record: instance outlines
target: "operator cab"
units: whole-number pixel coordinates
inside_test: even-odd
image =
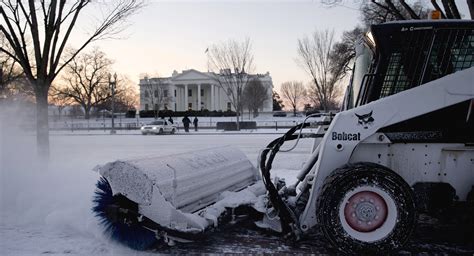
[[[397,21],[371,26],[370,30],[356,46],[356,54],[351,82],[345,96],[343,110],[354,108],[424,84],[455,72],[474,66],[474,22],[466,20],[444,20],[442,21]],[[465,141],[474,142],[474,136],[472,132],[474,128],[474,99],[452,106],[381,129],[380,132],[437,132],[436,138],[446,142]]]

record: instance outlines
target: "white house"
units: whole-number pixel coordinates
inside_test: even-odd
[[[224,89],[219,86],[219,78],[222,84],[222,75],[211,72],[202,72],[192,69],[185,70],[180,73],[174,71],[171,77],[151,78],[146,77],[140,80],[140,110],[167,109],[175,111],[198,110],[206,109],[210,111],[217,110],[225,111],[234,109]],[[245,75],[250,79],[259,79],[264,87],[267,89],[267,98],[264,102],[263,107],[259,110],[262,112],[272,111],[272,96],[273,84],[269,72],[265,74],[251,74]]]

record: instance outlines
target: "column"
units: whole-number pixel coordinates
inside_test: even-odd
[[[217,87],[217,99],[218,101],[217,106],[217,110],[222,110],[221,103],[221,94],[220,90],[221,91],[220,87]]]
[[[189,110],[188,109],[188,84],[185,84],[184,101],[185,105],[184,108],[185,106],[185,111]]]
[[[177,111],[180,111],[181,106],[180,106],[182,101],[181,98],[181,88],[178,86],[176,86],[177,92],[176,100],[177,104]]]
[[[201,84],[198,84],[197,92],[198,98],[197,110],[200,111],[201,109]]]
[[[181,111],[185,111],[184,102],[185,102],[185,98],[183,92],[184,92],[184,88],[182,86],[180,89],[180,96],[181,100],[180,105]]]
[[[183,107],[185,99],[184,98],[183,94],[184,88],[182,87],[181,86],[179,91],[180,93],[180,110],[183,111],[186,109]]]
[[[211,89],[211,104],[210,109],[211,111],[215,110],[215,99],[214,101],[215,94],[214,85],[212,84],[210,85]]]

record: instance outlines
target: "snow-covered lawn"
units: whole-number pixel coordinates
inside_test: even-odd
[[[217,134],[209,134],[205,132],[170,136],[140,136],[136,132],[111,135],[102,132],[78,133],[53,132],[51,138],[51,157],[48,165],[42,164],[35,159],[35,137],[31,135],[3,135],[0,150],[1,159],[0,194],[0,255],[11,255],[68,254],[83,255],[144,255],[157,253],[149,252],[137,252],[110,241],[102,235],[101,230],[91,212],[91,200],[98,174],[91,170],[98,164],[103,164],[112,160],[153,155],[157,156],[197,150],[226,145],[233,145],[241,149],[256,166],[258,152],[279,134],[254,134],[250,133],[232,134],[223,133]],[[308,156],[311,146],[312,140],[302,140],[298,148],[275,159],[275,172],[278,176],[287,178],[287,182],[292,182],[296,174]]]

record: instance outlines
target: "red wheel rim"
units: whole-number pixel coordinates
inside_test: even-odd
[[[350,227],[359,232],[370,232],[375,230],[379,228],[383,225],[387,218],[388,213],[388,209],[387,204],[383,198],[383,197],[376,193],[371,191],[361,191],[351,196],[347,202],[344,208],[344,216],[346,221]]]

